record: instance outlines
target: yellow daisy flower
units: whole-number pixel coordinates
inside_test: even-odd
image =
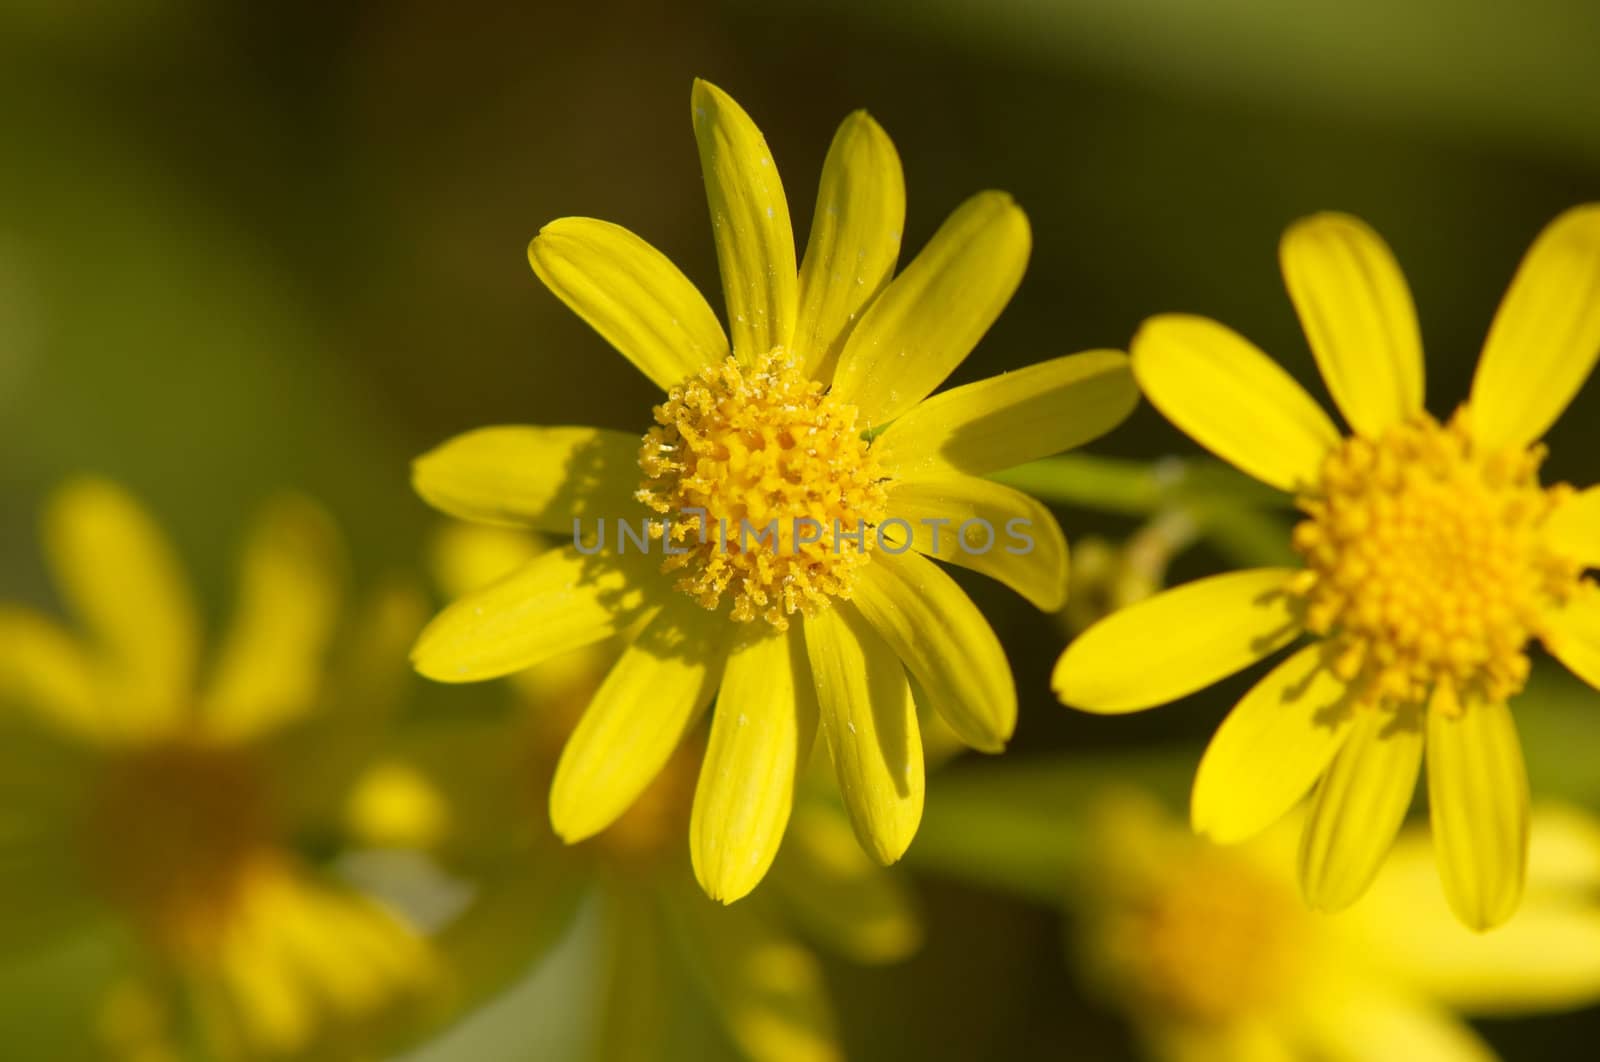
[[[0,702],[4,707],[4,830],[0,834],[0,894],[7,908],[32,912],[24,939],[6,939],[9,946],[33,946],[108,918],[129,942],[122,981],[109,993],[99,1024],[105,1048],[118,1057],[158,1059],[198,1053],[222,1059],[284,1057],[339,1042],[348,1056],[372,1030],[367,1021],[421,990],[430,972],[427,945],[393,913],[306,861],[293,846],[294,830],[320,826],[315,801],[331,770],[354,769],[333,752],[358,730],[310,727],[314,711],[342,698],[366,707],[379,703],[398,673],[374,663],[398,658],[421,619],[410,596],[385,598],[350,647],[349,667],[330,671],[325,661],[340,612],[338,542],[328,518],[307,501],[286,497],[268,508],[245,548],[236,616],[202,682],[200,621],[168,543],[133,499],[112,483],[84,479],[58,490],[46,509],[45,540],[58,586],[85,628],[81,638],[27,608],[0,605]]]
[[[1527,906],[1515,923],[1490,936],[1469,932],[1441,906],[1428,838],[1419,830],[1404,832],[1370,891],[1348,911],[1334,917],[1310,913],[1298,902],[1287,857],[1295,842],[1291,821],[1245,845],[1222,849],[1191,835],[1139,794],[1104,799],[1091,828],[1085,875],[1074,892],[1072,944],[1081,967],[1095,993],[1129,1018],[1148,1056],[1160,1062],[1241,1062],[1318,1058],[1366,1062],[1490,1062],[1495,1054],[1458,1015],[1511,1016],[1571,1010],[1600,1000],[1600,909],[1593,898],[1600,883],[1600,824],[1574,809],[1551,807],[1537,810]]]
[[[1248,838],[1285,814],[1316,784],[1299,856],[1301,884],[1311,905],[1331,911],[1353,903],[1372,879],[1408,808],[1424,753],[1435,846],[1450,905],[1467,925],[1484,930],[1511,917],[1522,893],[1528,834],[1529,785],[1508,702],[1525,685],[1534,638],[1590,684],[1600,684],[1600,598],[1585,570],[1600,563],[1600,491],[1540,485],[1541,437],[1579,389],[1600,349],[1600,206],[1584,206],[1557,217],[1530,248],[1491,327],[1467,403],[1443,424],[1424,411],[1422,350],[1410,293],[1391,252],[1374,232],[1355,218],[1325,213],[1291,226],[1280,247],[1284,276],[1324,379],[1354,433],[1344,438],[1314,401],[1258,348],[1220,324],[1196,316],[1162,316],[1145,323],[1133,345],[1134,372],[1151,403],[1202,445],[1273,487],[1293,493],[1306,518],[1292,534],[1304,567],[1249,570],[1200,580],[1121,611],[1087,630],[1059,659],[1052,685],[1066,704],[1099,713],[1130,712],[1181,698],[1286,647],[1303,633],[1314,639],[1271,671],[1234,708],[1208,747],[1195,779],[1191,814],[1195,830],[1224,843]]]
[[[408,730],[391,759],[373,768],[351,795],[346,810],[351,831],[373,844],[431,851],[449,873],[478,886],[474,904],[439,937],[439,952],[451,971],[457,1003],[470,1006],[525,975],[572,927],[579,908],[591,912],[600,932],[589,937],[598,1003],[588,1021],[596,1060],[692,1057],[674,1050],[673,1027],[689,1011],[720,1027],[742,1056],[756,1062],[831,1062],[842,1057],[818,948],[864,964],[903,959],[920,944],[920,924],[912,897],[895,874],[876,865],[858,846],[844,812],[808,779],[796,791],[789,840],[773,863],[768,889],[731,909],[714,904],[698,889],[680,838],[689,825],[703,740],[695,736],[681,743],[637,800],[608,828],[577,846],[560,846],[540,817],[525,815],[549,784],[563,741],[621,649],[613,640],[562,655],[514,675],[520,709],[513,718],[443,719]],[[545,552],[531,536],[508,530],[457,524],[441,537],[437,557],[445,585],[453,590],[479,587]],[[538,1024],[561,1017],[520,1012],[519,1022]]]
[[[571,535],[575,541],[445,610],[421,635],[412,658],[423,675],[460,683],[505,675],[622,631],[637,632],[568,740],[550,792],[550,820],[571,843],[603,831],[636,799],[716,699],[690,830],[693,864],[707,893],[731,902],[760,882],[783,836],[795,776],[821,726],[858,839],[880,863],[896,861],[913,838],[924,803],[923,759],[912,688],[974,749],[998,752],[1014,730],[1017,700],[1006,657],[984,617],[929,556],[993,575],[1047,611],[1062,604],[1067,546],[1050,512],[1032,499],[983,475],[1080,444],[1119,423],[1137,399],[1124,354],[1104,350],[1065,357],[928,397],[978,342],[1018,286],[1031,245],[1027,219],[1007,195],[983,192],[962,204],[900,275],[893,278],[904,216],[904,182],[893,145],[873,119],[858,111],[842,123],[825,162],[809,243],[798,270],[787,204],[768,145],[748,116],[720,89],[696,81],[691,99],[733,341],[687,278],[642,239],[610,223],[571,217],[547,224],[528,249],[537,276],[667,394],[645,436],[592,428],[488,428],[457,437],[417,461],[413,480],[424,499],[455,517]],[[651,539],[627,541],[649,519]],[[1021,527],[1027,544],[1004,539]]]

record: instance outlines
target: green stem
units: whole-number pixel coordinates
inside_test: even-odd
[[[1161,512],[1182,511],[1194,520],[1201,533],[1233,563],[1253,565],[1293,563],[1287,524],[1290,498],[1210,459],[1170,458],[1152,462],[1078,454],[1069,454],[1042,460],[997,474],[993,478],[1050,503],[1130,516],[1149,517]]]

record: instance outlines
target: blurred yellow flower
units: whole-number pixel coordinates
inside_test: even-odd
[[[1540,485],[1541,437],[1577,392],[1600,350],[1600,205],[1572,209],[1550,224],[1527,253],[1489,332],[1468,402],[1444,425],[1424,412],[1421,346],[1411,296],[1390,250],[1368,226],[1346,215],[1316,215],[1289,228],[1280,250],[1284,275],[1324,379],[1354,432],[1345,439],[1315,402],[1258,348],[1220,324],[1198,317],[1162,316],[1147,322],[1133,343],[1134,373],[1152,403],[1193,438],[1261,481],[1294,494],[1307,518],[1292,535],[1305,567],[1249,570],[1200,580],[1113,615],[1085,632],[1060,658],[1052,684],[1064,702],[1093,712],[1130,712],[1180,698],[1271,655],[1305,632],[1316,639],[1275,668],[1242,699],[1214,736],[1196,775],[1191,815],[1197,831],[1224,843],[1252,836],[1290,810],[1319,779],[1299,854],[1301,885],[1310,904],[1331,911],[1352,903],[1372,880],[1409,806],[1425,749],[1434,841],[1449,903],[1465,924],[1485,930],[1512,916],[1522,892],[1528,837],[1528,779],[1507,700],[1522,689],[1528,673],[1527,643],[1536,638],[1584,680],[1600,686],[1600,596],[1585,571],[1600,564],[1600,490]]]
[[[43,531],[56,582],[84,628],[81,638],[29,609],[0,605],[0,700],[3,704],[5,809],[0,894],[8,908],[30,911],[29,938],[5,941],[12,947],[35,945],[107,916],[124,927],[132,946],[98,1023],[107,1049],[116,1056],[150,1060],[195,1054],[223,1059],[281,1057],[341,1044],[342,1058],[368,1041],[369,1021],[421,991],[431,971],[428,947],[398,916],[309,863],[294,848],[294,831],[318,826],[320,793],[343,760],[327,753],[355,733],[328,707],[347,698],[352,721],[392,695],[398,660],[421,618],[410,596],[385,597],[352,641],[348,667],[332,671],[325,661],[340,616],[340,558],[336,532],[322,512],[304,499],[285,497],[267,508],[245,547],[235,619],[202,681],[200,621],[176,559],[160,531],[131,497],[111,483],[83,479],[59,489],[48,505]]]
[[[806,782],[796,795],[788,844],[774,862],[767,890],[732,909],[712,903],[697,889],[680,840],[688,823],[702,741],[683,742],[637,800],[610,827],[577,846],[560,846],[535,811],[565,737],[620,648],[613,640],[570,652],[514,676],[520,708],[513,719],[455,719],[410,730],[393,760],[371,768],[346,805],[352,831],[375,844],[429,849],[451,871],[481,888],[471,909],[440,935],[440,952],[455,974],[457,1002],[469,1003],[524,973],[569,926],[579,897],[598,911],[606,953],[598,964],[601,1003],[589,1021],[595,1059],[623,1062],[680,1057],[671,1048],[671,1010],[689,982],[691,1000],[709,1009],[743,1055],[757,1062],[827,1062],[841,1057],[820,963],[810,943],[862,963],[896,962],[919,946],[921,933],[913,899],[893,873],[875,865],[857,845],[843,811]],[[522,532],[457,524],[440,537],[436,559],[452,592],[477,588],[541,555],[541,544]]]
[[[971,748],[999,752],[1015,727],[1016,695],[1006,656],[984,617],[929,556],[993,575],[1046,611],[1060,607],[1066,582],[1066,542],[1048,509],[983,475],[1081,444],[1118,424],[1137,400],[1123,353],[1105,350],[1067,356],[930,397],[995,320],[1020,282],[1032,242],[1026,217],[1006,194],[984,192],[963,203],[897,278],[905,192],[897,154],[883,130],[862,111],[843,121],[825,161],[809,244],[798,270],[788,204],[766,142],[749,117],[723,91],[697,80],[691,98],[733,342],[695,287],[659,252],[623,228],[588,218],[562,218],[544,227],[528,248],[533,270],[545,284],[667,394],[645,436],[581,427],[486,428],[457,437],[417,461],[413,480],[423,498],[452,516],[573,536],[573,542],[447,609],[424,631],[412,655],[419,672],[440,681],[465,682],[505,675],[623,631],[633,636],[565,746],[550,793],[551,822],[569,843],[603,831],[633,803],[717,698],[690,826],[693,867],[708,894],[730,903],[752,890],[775,857],[790,813],[793,784],[820,724],[857,837],[878,862],[895,862],[913,838],[924,806],[924,756],[911,692],[938,711]],[[630,554],[620,521],[630,530],[650,525]],[[1007,545],[1004,532],[1020,525],[1028,544]]]
[[[1109,795],[1096,810],[1074,906],[1074,949],[1093,988],[1130,1018],[1150,1056],[1165,1062],[1251,1062],[1255,1060],[1340,1059],[1349,1062],[1487,1062],[1494,1054],[1455,1013],[1513,1015],[1577,1008],[1600,1000],[1600,822],[1576,810],[1551,807],[1537,811],[1526,909],[1513,924],[1489,936],[1466,931],[1441,906],[1428,840],[1420,829],[1402,835],[1381,874],[1361,901],[1336,917],[1307,912],[1298,901],[1286,857],[1296,842],[1288,822],[1249,844],[1222,849],[1192,835],[1141,794]]]

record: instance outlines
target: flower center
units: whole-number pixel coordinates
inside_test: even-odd
[[[1445,426],[1423,414],[1373,440],[1352,436],[1326,458],[1318,487],[1297,500],[1309,518],[1296,527],[1292,543],[1308,564],[1292,586],[1303,597],[1307,629],[1333,640],[1335,672],[1355,686],[1357,703],[1394,708],[1425,705],[1437,686],[1457,705],[1464,695],[1499,701],[1521,690],[1531,666],[1525,648],[1545,610],[1575,594],[1583,569],[1546,546],[1541,525],[1570,488],[1560,484],[1546,489],[1537,481],[1542,447],[1485,452],[1474,446],[1465,407]]]
[[[1196,848],[1168,862],[1148,892],[1124,897],[1099,926],[1103,956],[1122,984],[1141,1004],[1181,1020],[1215,1022],[1262,1011],[1294,989],[1308,946],[1305,921],[1297,896],[1229,852]]]
[[[857,568],[866,563],[886,508],[884,478],[857,424],[857,409],[833,398],[818,381],[810,379],[778,348],[748,370],[731,357],[679,383],[653,412],[657,424],[644,437],[638,461],[644,476],[638,499],[667,518],[653,527],[653,534],[665,538],[663,571],[682,571],[676,586],[709,610],[718,608],[725,593],[732,598],[731,618],[743,622],[760,618],[783,630],[794,613],[813,614],[835,596],[849,598]]]
[[[91,873],[108,900],[125,910],[158,947],[181,957],[203,952],[215,940],[254,870],[270,857],[270,818],[254,764],[238,751],[173,741],[124,753],[110,764],[88,810],[87,856]]]

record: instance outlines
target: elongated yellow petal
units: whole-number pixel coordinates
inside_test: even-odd
[[[431,544],[429,570],[447,598],[456,598],[481,588],[517,570],[551,547],[551,543],[542,536],[516,529],[449,520],[435,535]]]
[[[1474,379],[1470,399],[1473,434],[1486,448],[1523,447],[1540,438],[1565,409],[1589,375],[1600,349],[1600,203],[1568,209],[1547,226],[1526,254],[1494,318]]]
[[[885,470],[907,478],[954,472],[982,475],[1080,446],[1117,426],[1137,405],[1138,391],[1126,355],[1119,351],[1099,350],[1064,356],[933,395],[890,425],[872,445]]]
[[[621,656],[600,687],[562,751],[549,796],[552,828],[569,844],[589,838],[612,824],[654,779],[712,699],[721,680],[729,630],[727,620],[683,598],[666,604]]]
[[[21,707],[65,733],[93,740],[107,736],[109,720],[98,696],[93,663],[75,639],[52,620],[25,609],[0,605],[0,705]]]
[[[1437,1004],[1385,984],[1364,984],[1352,978],[1349,984],[1323,985],[1314,1003],[1302,1009],[1304,1029],[1298,1030],[1302,1046],[1295,1053],[1286,1053],[1283,1062],[1298,1058],[1339,1059],[1350,1060],[1403,1059],[1407,1062],[1496,1062],[1498,1056],[1479,1038],[1469,1024]]]
[[[1600,593],[1584,593],[1544,616],[1544,629],[1539,637],[1547,650],[1571,672],[1596,689],[1600,689]]]
[[[694,896],[674,896],[663,907],[677,933],[684,952],[735,1043],[753,1062],[839,1062],[843,1057],[835,1038],[834,1023],[820,966],[812,952],[779,932],[774,920],[746,904],[720,910]]]
[[[1435,849],[1442,881],[1452,909],[1468,927],[1481,932],[1501,924],[1514,913],[1522,897],[1527,862],[1530,801],[1527,775],[1520,744],[1509,708],[1505,704],[1467,701],[1458,707],[1443,703],[1438,692],[1428,712],[1427,741],[1428,792]]]
[[[802,636],[795,625],[788,633],[768,631],[737,645],[728,659],[694,799],[690,825],[690,848],[694,870],[703,889],[712,898],[728,904],[746,895],[764,878],[783,840],[793,802],[795,779],[810,753],[817,724],[816,695]]]
[[[45,539],[57,583],[94,638],[119,693],[118,708],[127,718],[118,728],[146,731],[176,724],[192,699],[199,642],[198,620],[185,578],[165,536],[130,495],[107,480],[80,480],[59,489],[49,502],[45,519]]]
[[[1491,933],[1472,933],[1436,903],[1438,885],[1433,854],[1426,844],[1399,844],[1370,896],[1351,912],[1369,940],[1382,946],[1377,953],[1385,971],[1448,1006],[1475,1014],[1513,1015],[1586,1006],[1600,995],[1600,915],[1592,901],[1592,891],[1600,881],[1600,828],[1587,813],[1554,804],[1532,809],[1527,898],[1514,918]]]
[[[1238,843],[1260,832],[1290,812],[1323,773],[1349,733],[1352,713],[1347,702],[1348,687],[1326,666],[1323,646],[1311,645],[1300,649],[1255,685],[1231,711],[1209,743],[1195,776],[1190,818],[1195,831],[1219,843]]]
[[[840,357],[834,380],[834,394],[858,407],[864,427],[886,424],[923,400],[961,363],[1000,314],[1019,285],[1032,246],[1027,218],[1008,194],[987,191],[970,198],[951,215],[926,246],[870,307],[850,336]]]
[[[1590,686],[1600,689],[1600,594],[1592,591],[1580,595],[1562,607],[1544,616],[1541,640],[1547,649],[1571,671]]]
[[[267,507],[245,548],[233,624],[223,644],[212,680],[203,696],[202,713],[208,732],[234,739],[248,738],[292,719],[312,707],[323,674],[324,658],[340,609],[343,563],[337,531],[325,512],[304,498],[284,497]]]
[[[720,88],[697,78],[692,91],[693,120],[713,228],[735,355],[747,365],[776,347],[790,346],[798,303],[795,249],[788,205],[776,167],[764,137],[745,111]]]
[[[700,292],[664,254],[624,227],[596,219],[569,216],[548,223],[528,246],[528,257],[534,272],[545,286],[642,372],[664,390],[728,355],[729,345],[720,323]]]
[[[1301,220],[1287,230],[1279,248],[1283,275],[1325,382],[1355,433],[1375,437],[1423,409],[1424,367],[1420,334],[1411,295],[1402,271],[1384,240],[1361,220],[1344,214],[1324,213]]]
[[[1417,961],[1403,970],[1411,982],[1448,1005],[1473,1013],[1511,1015],[1573,1009],[1591,1005],[1600,992],[1600,915],[1576,897],[1566,904],[1535,904],[1531,898],[1522,911],[1492,933],[1470,934],[1454,923],[1455,935],[1432,934],[1425,938],[1432,945],[1426,950],[1407,946],[1407,952]],[[1401,927],[1402,936],[1413,931],[1411,924]]]
[[[1600,487],[1591,487],[1567,499],[1551,515],[1545,525],[1546,538],[1550,545],[1570,557],[1580,561],[1587,567],[1600,567]]]
[[[915,899],[900,875],[886,871],[869,858],[856,841],[847,818],[831,804],[816,800],[796,806],[788,840],[773,867],[770,884],[784,901],[786,910],[809,936],[839,954],[861,963],[888,963],[905,958],[921,944],[922,929]]]
[[[905,214],[905,186],[899,157],[885,131],[864,111],[856,111],[840,125],[825,161],[811,230],[799,277],[799,313],[792,346],[812,376],[828,381],[848,335],[862,312],[890,280],[898,259]]]
[[[639,437],[624,433],[583,427],[486,427],[456,436],[414,461],[411,481],[420,496],[437,510],[463,519],[504,526],[532,528],[571,537],[576,526],[585,538],[595,535],[600,525],[624,519],[635,525],[645,512],[633,496],[640,479],[638,461]]]
[[[1388,712],[1363,711],[1317,788],[1301,838],[1299,868],[1302,890],[1310,907],[1332,912],[1344,909],[1361,896],[1370,885],[1389,850],[1411,804],[1422,759],[1423,729],[1420,718],[1396,716]]]
[[[1290,643],[1302,630],[1286,587],[1293,569],[1256,569],[1210,577],[1167,591],[1108,616],[1087,629],[1061,654],[1052,677],[1052,688],[1063,703],[1088,711],[1113,714],[1140,710],[1173,701],[1235,673]]]
[[[910,527],[910,547],[922,554],[983,573],[1006,584],[1043,611],[1054,612],[1063,606],[1067,592],[1068,546],[1053,513],[1029,495],[990,480],[956,473],[932,478],[893,482],[888,501],[890,518],[883,526],[883,537],[892,549],[905,539],[905,528],[892,521],[903,520]]]
[[[660,602],[651,592],[665,588],[641,557],[585,556],[572,546],[546,552],[494,584],[463,597],[436,616],[421,633],[411,654],[417,672],[440,682],[467,682],[497,677],[527,668],[569,650],[602,640],[629,626],[649,604]]]
[[[1318,405],[1292,377],[1245,338],[1210,319],[1185,315],[1162,315],[1146,321],[1132,343],[1133,371],[1147,399],[1168,419],[1202,445],[1245,472],[1279,489],[1294,491],[1316,481],[1324,455],[1340,441],[1337,429]]]
[[[920,824],[925,792],[921,742],[910,687],[896,653],[849,602],[841,602],[804,620],[804,634],[818,696],[821,725],[853,828],[862,847],[881,864],[892,864],[903,854]]]
[[[911,551],[897,556],[881,549],[861,572],[853,603],[904,664],[930,704],[968,746],[987,752],[1000,752],[1014,731],[1017,711],[1015,688],[1007,658],[992,628],[960,587],[934,563]]]

